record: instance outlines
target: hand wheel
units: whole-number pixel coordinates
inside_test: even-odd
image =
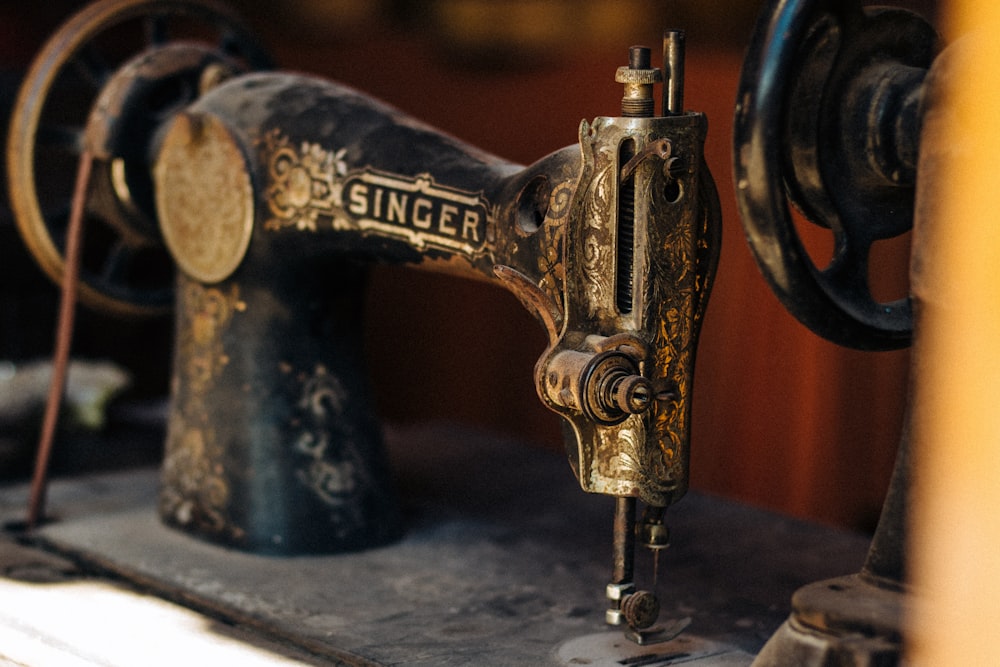
[[[909,299],[880,303],[872,296],[869,281],[869,251],[876,241],[898,236],[912,227],[915,175],[919,136],[922,82],[934,57],[937,39],[933,29],[913,13],[894,9],[862,9],[858,0],[769,0],[763,9],[741,74],[734,128],[734,177],[743,227],[756,260],[771,287],[788,310],[814,332],[838,344],[861,349],[893,349],[908,346],[913,326]],[[788,203],[788,199],[813,223],[830,228],[834,237],[833,257],[825,268],[818,268],[800,243]]]
[[[35,260],[54,281],[63,281],[67,226],[77,164],[85,149],[95,158],[85,204],[85,230],[79,293],[84,304],[121,316],[153,315],[168,312],[173,301],[173,267],[157,228],[149,167],[159,127],[207,87],[240,71],[268,67],[269,60],[254,38],[227,9],[209,0],[102,0],[76,13],[51,37],[33,63],[22,84],[11,118],[7,158],[10,197],[19,231]]]

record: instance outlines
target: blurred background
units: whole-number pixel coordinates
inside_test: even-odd
[[[708,114],[710,131],[705,154],[721,194],[724,235],[720,266],[699,349],[694,398],[691,483],[695,489],[833,525],[865,531],[873,529],[887,485],[902,424],[907,382],[908,352],[875,353],[846,350],[816,337],[787,314],[765,284],[745,243],[731,184],[731,124],[740,66],[761,2],[746,0],[593,1],[589,0],[231,0],[270,50],[280,68],[308,72],[345,82],[457,137],[511,161],[527,164],[575,141],[580,120],[618,113],[621,89],[613,77],[632,43],[652,46],[656,61],[664,28],[687,31],[686,108]],[[558,418],[543,408],[533,390],[532,369],[546,342],[539,324],[503,289],[392,267],[378,267],[368,296],[367,349],[380,413],[389,424],[449,419],[474,424],[554,450],[562,450]],[[34,266],[15,233],[4,193],[0,194],[0,361],[49,356],[58,292]],[[155,401],[166,394],[172,322],[125,322],[82,312],[74,349],[78,356],[112,359],[134,372],[131,399]],[[6,117],[24,68],[54,28],[83,3],[58,0],[35,3],[0,2],[0,112]],[[906,294],[908,239],[876,245],[872,277],[878,297],[897,297]],[[803,223],[799,230],[821,267],[833,244],[825,230]],[[934,1],[895,3],[934,19]]]

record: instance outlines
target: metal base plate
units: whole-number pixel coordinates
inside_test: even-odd
[[[388,442],[408,525],[407,535],[395,545],[360,553],[286,558],[265,557],[228,550],[161,526],[155,514],[157,472],[147,470],[56,481],[50,490],[49,510],[56,520],[38,531],[39,543],[88,566],[212,616],[296,646],[336,664],[422,666],[475,665],[747,665],[788,615],[791,592],[808,582],[858,570],[868,544],[862,536],[832,530],[692,493],[667,514],[674,545],[660,556],[658,589],[662,605],[661,622],[691,616],[691,624],[680,637],[660,645],[640,646],[604,625],[604,588],[610,573],[613,501],[581,492],[563,459],[541,449],[453,425],[428,425],[389,432]],[[0,519],[23,519],[25,486],[0,487]],[[637,579],[651,583],[652,555],[638,563]]]

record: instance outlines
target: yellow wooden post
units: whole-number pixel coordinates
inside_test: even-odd
[[[909,618],[908,655],[914,664],[936,667],[951,665],[970,666],[999,664],[1000,610],[1000,38],[1000,4],[994,0],[953,0],[945,6],[949,64],[943,87],[945,94],[929,114],[921,150],[940,158],[940,162],[921,166],[914,247],[913,290],[920,308],[919,333],[916,343],[914,449],[916,473],[911,519],[912,580],[915,594]]]

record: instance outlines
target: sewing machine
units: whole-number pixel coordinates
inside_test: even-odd
[[[585,491],[616,497],[614,562],[607,622],[642,633],[655,624],[659,605],[654,593],[637,589],[633,580],[634,537],[655,551],[668,546],[662,512],[687,489],[691,385],[697,338],[716,264],[719,229],[718,198],[701,154],[707,125],[702,114],[683,111],[683,34],[667,32],[662,69],[652,65],[649,48],[633,47],[614,78],[624,88],[621,115],[580,123],[578,143],[524,168],[482,153],[352,89],[305,75],[255,71],[267,58],[234,17],[215,3],[109,1],[84,8],[51,39],[27,77],[12,120],[9,169],[12,201],[23,236],[41,264],[58,281],[66,279],[62,223],[43,213],[38,194],[53,170],[45,150],[60,147],[87,167],[70,205],[83,209],[106,254],[82,269],[79,297],[91,305],[124,315],[152,313],[174,305],[176,336],[168,432],[159,507],[164,522],[213,542],[259,553],[288,555],[343,552],[376,547],[398,539],[402,528],[360,359],[361,306],[367,263],[387,261],[505,285],[542,323],[550,342],[534,369],[538,397],[564,419],[569,463]],[[62,74],[83,60],[101,35],[138,16],[148,20],[149,41],[117,67],[87,72],[99,84],[83,126],[53,125]],[[223,34],[215,45],[172,40],[166,26],[174,15],[191,18]],[[636,516],[637,500],[648,506],[641,523]]]
[[[55,220],[39,206],[43,158],[52,147],[91,165],[80,201],[104,246],[84,257],[79,296],[90,305],[125,316],[175,310],[175,347],[169,427],[158,505],[163,522],[209,542],[261,554],[310,555],[374,549],[398,540],[403,528],[359,356],[362,293],[369,264],[387,262],[502,284],[538,319],[549,341],[534,370],[538,399],[563,419],[569,465],[584,491],[614,497],[613,553],[606,619],[640,645],[675,637],[682,627],[656,628],[660,602],[655,592],[638,589],[633,563],[637,544],[658,552],[669,544],[663,511],[687,492],[694,355],[717,262],[720,230],[717,194],[702,156],[706,118],[683,108],[683,37],[667,31],[661,67],[654,67],[649,49],[633,48],[613,79],[624,88],[620,115],[581,122],[578,143],[521,168],[467,146],[355,90],[310,76],[267,71],[267,57],[232,13],[212,3],[174,0],[158,3],[115,0],[85,8],[53,37],[29,74],[12,125],[8,168],[20,229],[43,268],[58,282],[66,278],[65,219]],[[907,344],[913,326],[907,300],[887,305],[864,297],[865,253],[874,240],[904,232],[910,225],[921,83],[933,57],[933,31],[907,13],[864,18],[855,4],[840,10],[803,2],[765,8],[744,75],[737,113],[737,189],[751,247],[783,303],[812,329],[843,344],[878,350]],[[903,580],[899,527],[905,477],[895,485],[863,575],[823,587],[823,597],[878,596]],[[805,264],[781,200],[783,183],[804,212],[836,229],[841,262],[824,272]],[[80,126],[46,122],[63,71],[82,62],[99,83]],[[137,17],[148,26],[148,41],[112,70],[87,59],[89,41]],[[167,26],[172,15],[184,15],[222,34],[213,44],[173,41]],[[848,105],[868,109],[847,132],[824,112],[823,101],[844,93]],[[893,141],[833,148],[837,163],[814,145],[818,137],[881,138],[889,121]],[[899,652],[895,615],[876,646],[859,650],[866,655]],[[826,602],[798,596],[790,632]],[[859,629],[853,618],[820,613],[833,635]],[[885,56],[878,38],[899,29],[906,49]],[[768,42],[774,26],[793,14],[795,36]],[[838,46],[821,30],[830,20],[851,38]],[[868,225],[871,208],[891,212],[882,228]],[[760,664],[783,664],[781,649],[768,648]],[[805,100],[791,122],[783,115],[789,99]],[[819,56],[792,72],[789,63],[814,50]],[[850,55],[829,69],[836,48]],[[771,91],[760,80],[789,86]]]

